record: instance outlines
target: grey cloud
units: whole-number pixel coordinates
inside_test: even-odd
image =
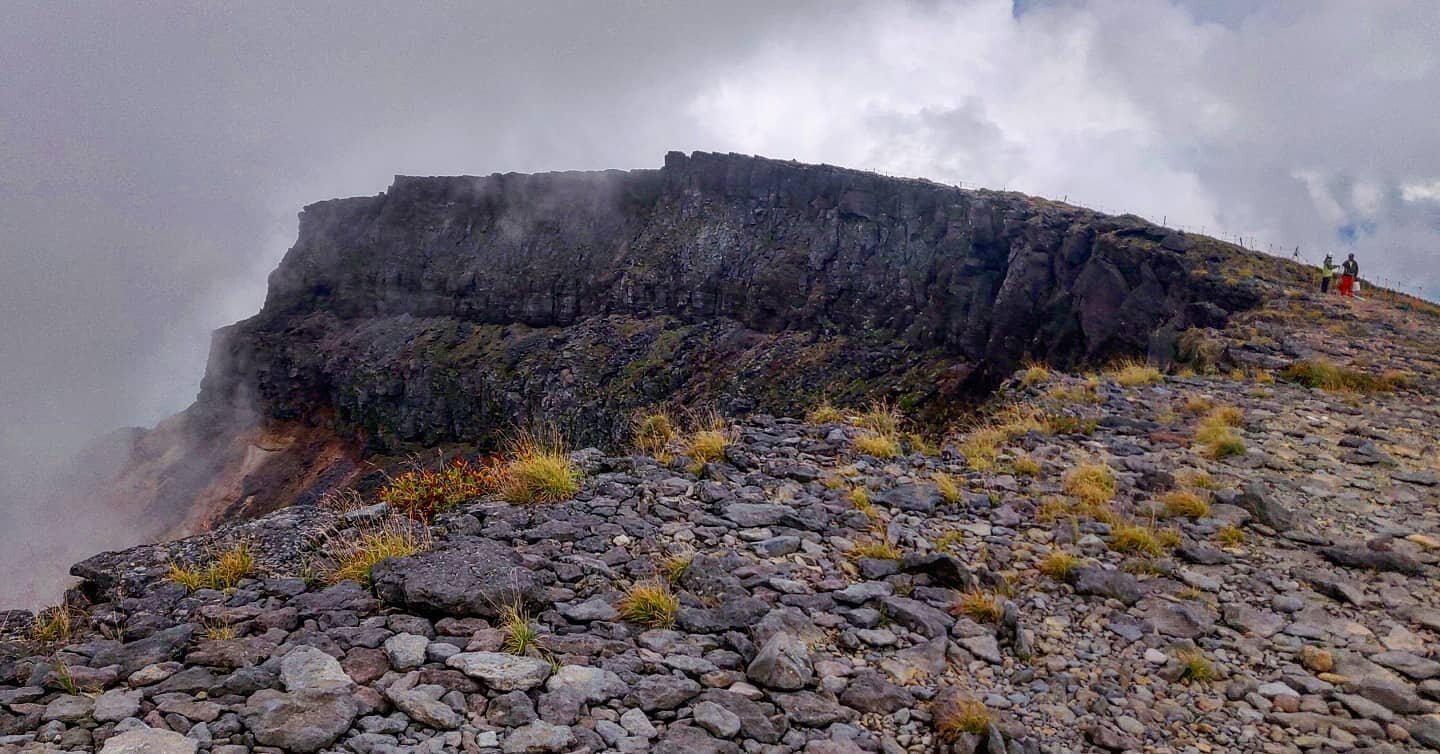
[[[376,193],[395,175],[656,166],[667,149],[728,149],[1029,191],[1311,249],[1345,248],[1336,233],[1346,223],[1372,223],[1352,244],[1370,270],[1393,279],[1424,281],[1440,297],[1440,201],[1403,199],[1402,188],[1440,182],[1440,154],[1432,128],[1440,119],[1440,6],[1423,0],[1138,3],[1115,0],[908,2],[637,2],[428,3],[7,3],[0,42],[0,533],[0,570],[30,557],[12,545],[48,528],[74,534],[52,561],[126,539],[126,532],[81,501],[69,507],[37,507],[46,472],[88,437],[124,424],[150,423],[188,403],[197,388],[210,330],[256,310],[267,273],[291,241],[299,206],[333,196]]]

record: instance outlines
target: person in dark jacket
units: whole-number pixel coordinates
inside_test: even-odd
[[[1350,297],[1354,297],[1354,287],[1358,274],[1359,267],[1352,252],[1342,265],[1342,275],[1340,283],[1340,295]]]

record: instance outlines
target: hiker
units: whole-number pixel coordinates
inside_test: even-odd
[[[1341,296],[1354,297],[1354,287],[1358,274],[1359,267],[1352,252],[1342,266],[1342,274],[1339,291]]]
[[[1332,255],[1327,254],[1322,265],[1322,274],[1320,292],[1325,293],[1329,292],[1336,273],[1336,269],[1334,264]]]

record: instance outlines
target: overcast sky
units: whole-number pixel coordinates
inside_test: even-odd
[[[324,2],[11,3],[0,26],[0,494],[83,437],[123,424],[150,423],[185,406],[196,393],[211,329],[257,311],[266,275],[293,240],[299,206],[328,197],[379,193],[393,175],[657,167],[667,149],[739,151],[1030,192],[1255,240],[1260,247],[1356,253],[1368,274],[1440,291],[1440,4],[1431,0],[1166,1],[1051,0],[743,2],[405,3]]]

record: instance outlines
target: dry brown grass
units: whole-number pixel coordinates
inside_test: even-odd
[[[1064,550],[1057,549],[1052,551],[1039,563],[1039,570],[1047,576],[1057,581],[1068,582],[1073,578],[1075,571],[1079,564],[1079,558]]]
[[[1171,491],[1160,498],[1165,507],[1167,517],[1179,517],[1200,518],[1210,515],[1210,505],[1202,496],[1191,490],[1182,489]]]
[[[951,609],[952,614],[965,616],[982,623],[998,623],[1003,615],[1003,606],[999,597],[992,592],[977,588],[973,588],[960,594]]]
[[[1164,382],[1164,376],[1157,368],[1143,362],[1135,361],[1121,361],[1112,366],[1106,373],[1108,377],[1118,384],[1124,387],[1140,387],[1160,384]]]
[[[667,447],[678,435],[673,419],[666,411],[649,411],[637,415],[633,423],[634,444],[637,450],[644,454],[657,457],[663,454]]]
[[[942,741],[954,741],[962,735],[985,735],[991,724],[991,715],[984,703],[972,698],[960,698],[932,711],[936,734]]]
[[[859,435],[854,439],[853,444],[857,452],[881,459],[892,459],[900,455],[899,445],[893,437],[866,433]]]
[[[1107,465],[1095,463],[1079,464],[1066,474],[1063,481],[1063,488],[1069,494],[1085,503],[1092,504],[1107,502],[1114,498],[1118,486],[1113,472]]]
[[[939,472],[932,477],[943,500],[951,504],[959,503],[963,498],[963,490],[958,480],[951,474]]]

